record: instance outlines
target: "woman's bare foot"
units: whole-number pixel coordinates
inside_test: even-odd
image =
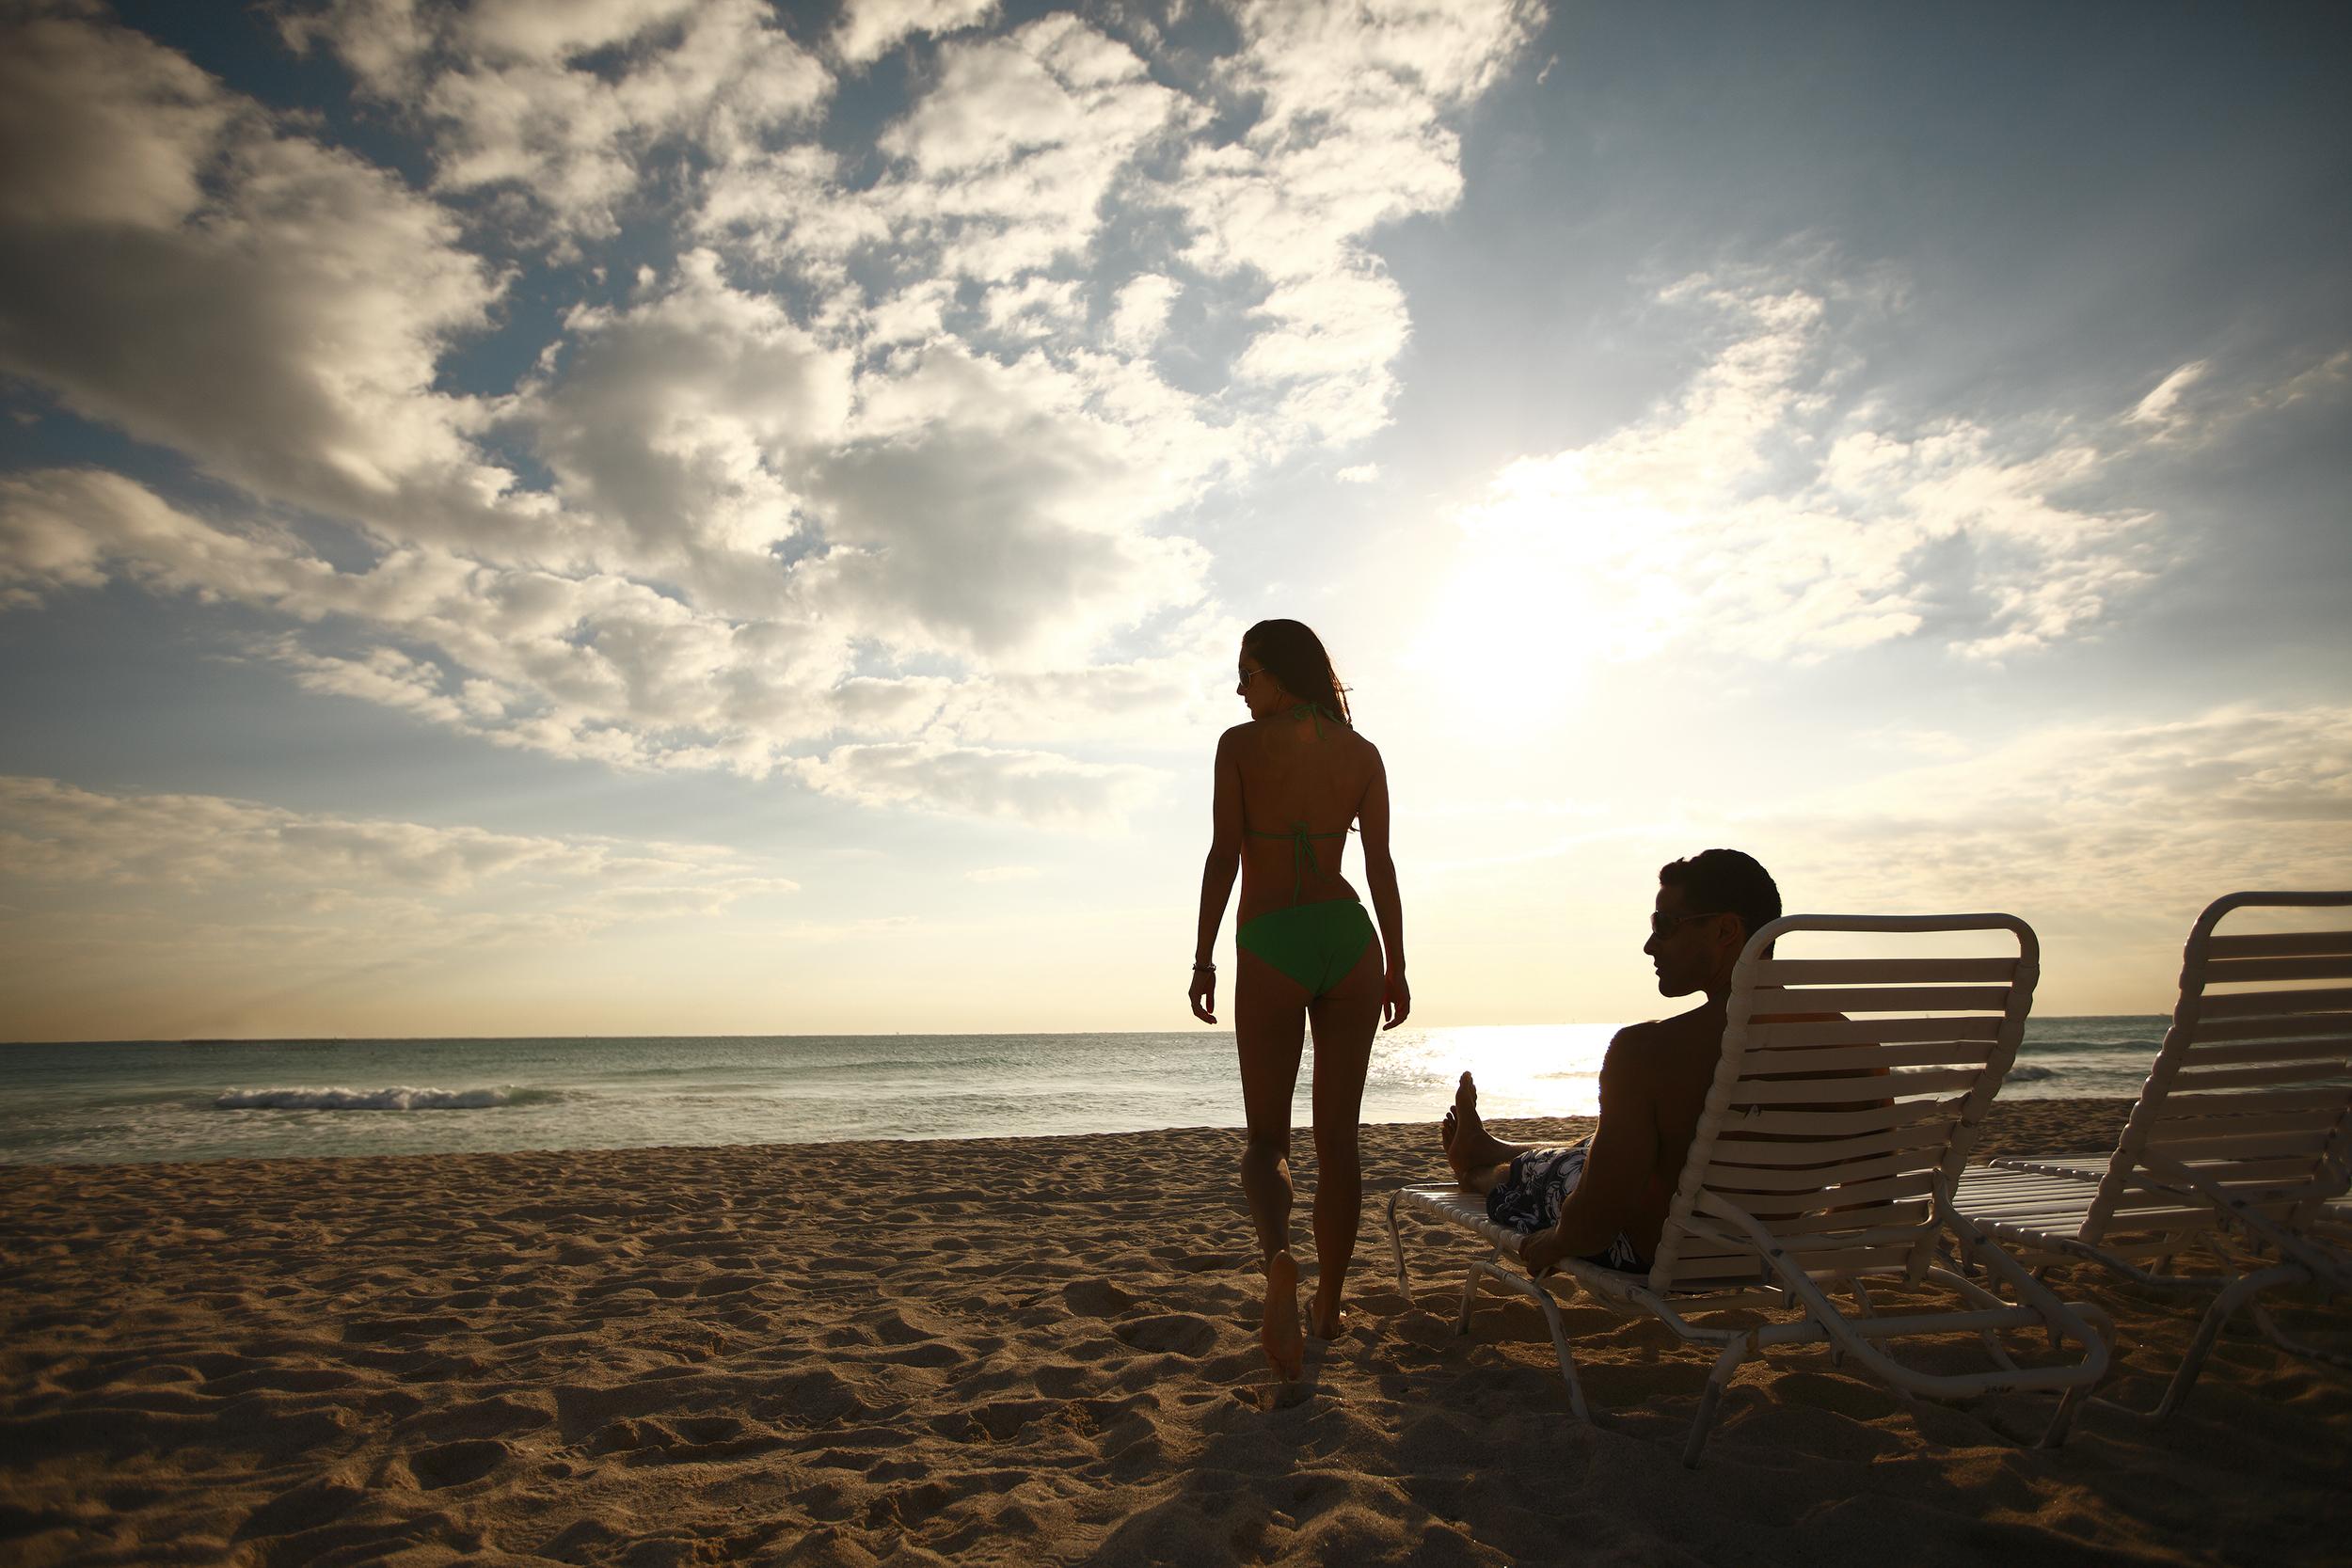
[[[1295,1292],[1299,1276],[1296,1261],[1287,1249],[1274,1254],[1265,1266],[1266,1293],[1260,1338],[1269,1363],[1278,1375],[1292,1382],[1301,1378],[1304,1369],[1304,1344]]]
[[[1310,1303],[1307,1333],[1313,1338],[1325,1341],[1335,1339],[1345,1330],[1347,1322],[1343,1305],[1335,1297],[1327,1301],[1324,1286],[1320,1283]]]

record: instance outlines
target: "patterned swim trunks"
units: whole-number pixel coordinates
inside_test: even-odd
[[[1563,1205],[1581,1179],[1589,1147],[1581,1144],[1570,1147],[1529,1149],[1514,1157],[1505,1178],[1487,1193],[1487,1216],[1497,1224],[1525,1236],[1556,1225]],[[1588,1261],[1629,1272],[1646,1272],[1650,1266],[1622,1231],[1603,1253],[1591,1256]]]

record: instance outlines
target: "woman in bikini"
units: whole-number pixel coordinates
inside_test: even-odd
[[[1261,1341],[1277,1373],[1294,1379],[1303,1371],[1304,1346],[1296,1296],[1298,1267],[1290,1249],[1290,1112],[1307,1023],[1314,1030],[1312,1119],[1318,1175],[1311,1223],[1319,1274],[1306,1328],[1325,1339],[1339,1333],[1344,1278],[1359,1230],[1361,1193],[1357,1127],[1375,1033],[1404,1022],[1409,1008],[1396,876],[1389,847],[1390,802],[1380,753],[1352,729],[1348,706],[1321,641],[1300,622],[1269,619],[1251,627],[1241,644],[1238,689],[1251,718],[1222,735],[1216,751],[1213,839],[1204,868],[1189,1000],[1195,1017],[1215,1024],[1216,940],[1237,870],[1241,879],[1232,1005],[1248,1128],[1241,1180],[1261,1248],[1266,1289]],[[1378,929],[1341,871],[1348,832],[1359,823],[1367,879]]]

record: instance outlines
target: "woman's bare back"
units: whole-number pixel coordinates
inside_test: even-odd
[[[1264,911],[1288,905],[1359,896],[1343,875],[1348,828],[1355,823],[1380,766],[1377,749],[1348,727],[1325,718],[1287,713],[1238,725],[1227,733],[1221,750],[1237,773],[1244,826],[1239,918],[1245,923]],[[1304,855],[1295,833],[1302,828],[1306,834]]]

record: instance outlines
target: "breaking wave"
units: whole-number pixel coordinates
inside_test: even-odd
[[[2006,1074],[2003,1081],[2016,1083],[2043,1081],[2056,1076],[2058,1069],[2032,1064],[2013,1065]]]
[[[507,1086],[461,1090],[401,1086],[375,1089],[335,1087],[276,1087],[225,1090],[213,1102],[215,1109],[339,1110],[364,1111],[478,1110],[552,1101],[564,1098],[560,1091]]]

